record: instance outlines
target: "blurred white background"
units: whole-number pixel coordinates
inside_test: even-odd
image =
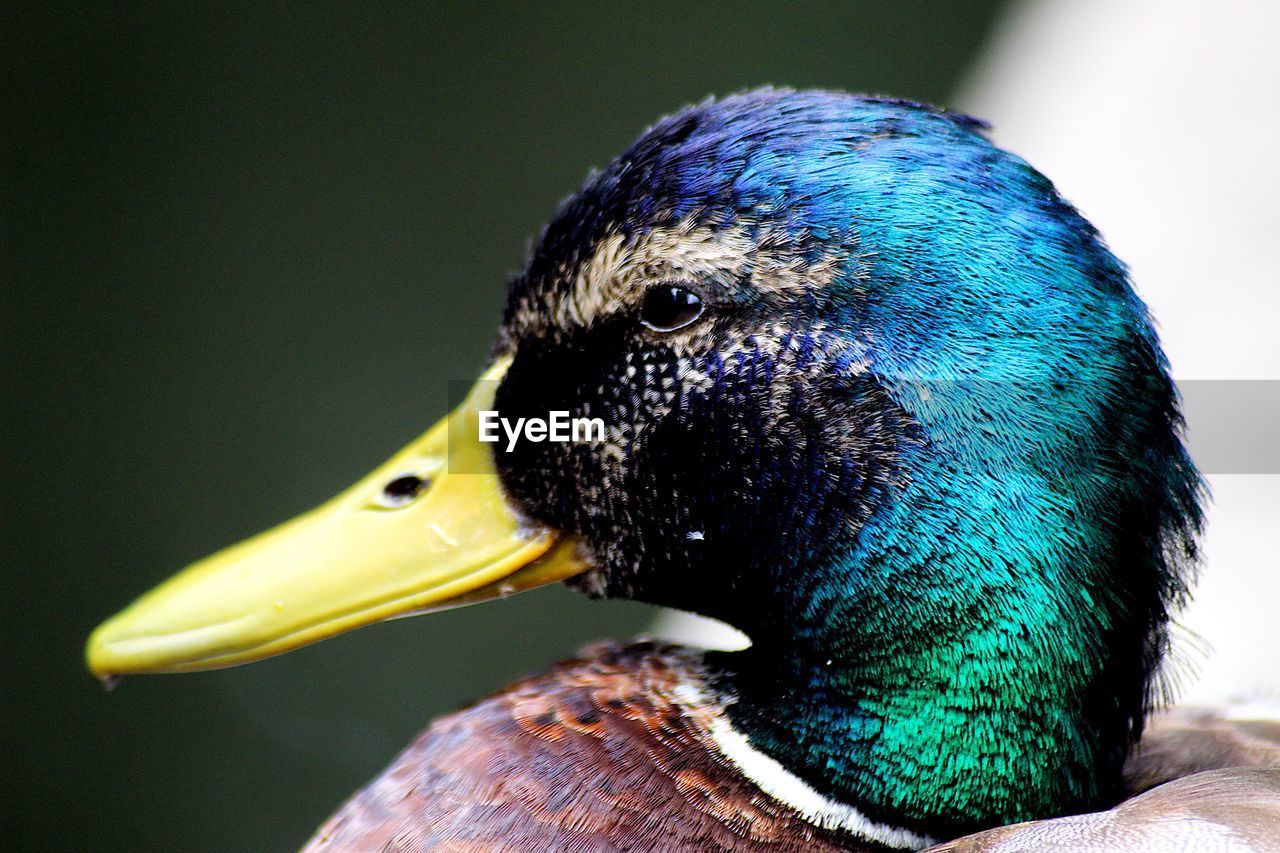
[[[1232,0],[1031,0],[1013,7],[951,105],[992,121],[994,140],[1036,165],[1100,229],[1118,256],[1130,265],[1137,289],[1153,311],[1177,380],[1280,380],[1280,352],[1275,325],[1280,304],[1274,237],[1280,227],[1280,2]],[[1182,618],[1178,678],[1183,703],[1280,702],[1280,631],[1274,613],[1280,587],[1274,540],[1280,513],[1280,475],[1216,473],[1203,461],[1212,494],[1204,545],[1204,564],[1194,602]],[[698,618],[673,613],[658,622],[655,634],[727,648],[744,644],[741,635]],[[1205,411],[1187,412],[1193,437]]]

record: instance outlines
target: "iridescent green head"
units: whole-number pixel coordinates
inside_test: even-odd
[[[1093,228],[1030,165],[991,144],[978,121],[910,104],[827,93],[759,91],[691,108],[656,125],[564,206],[512,287],[500,351],[514,359],[497,401],[512,415],[532,415],[549,407],[600,414],[614,429],[603,444],[528,444],[497,459],[503,482],[526,513],[584,540],[595,568],[574,581],[593,593],[642,599],[715,616],[750,634],[754,648],[722,660],[737,701],[731,713],[755,743],[824,792],[859,804],[876,818],[943,832],[1095,805],[1119,794],[1121,763],[1148,707],[1153,675],[1166,646],[1167,609],[1184,594],[1199,520],[1199,480],[1183,448],[1174,388],[1146,310]]]

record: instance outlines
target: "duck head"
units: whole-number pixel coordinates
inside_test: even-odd
[[[903,102],[830,93],[762,90],[692,107],[657,124],[563,205],[511,287],[491,369],[456,414],[329,505],[193,566],[102,626],[89,641],[89,666],[99,675],[211,668],[257,659],[385,617],[463,603],[562,579],[593,595],[626,597],[698,612],[735,625],[752,639],[751,649],[712,658],[732,722],[753,745],[822,792],[896,825],[943,833],[1095,806],[1120,794],[1120,766],[1147,709],[1171,606],[1185,593],[1199,519],[1199,480],[1181,444],[1176,395],[1147,313],[1095,231],[1034,168],[991,144],[976,120]],[[509,424],[559,413],[600,421],[576,440],[480,443],[480,420],[492,409]]]

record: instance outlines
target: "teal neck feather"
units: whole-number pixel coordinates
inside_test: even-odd
[[[1122,765],[1150,704],[1154,672],[1166,646],[1166,605],[1185,591],[1175,567],[1190,554],[1197,516],[1194,472],[1181,448],[1172,409],[1147,403],[1174,399],[1157,350],[1150,344],[1143,316],[1127,298],[1090,306],[1096,336],[1128,337],[1137,344],[1111,362],[1081,360],[1071,381],[1062,381],[1059,364],[1023,362],[1016,380],[989,369],[970,379],[952,364],[897,364],[877,370],[881,385],[925,432],[897,446],[896,478],[876,493],[874,509],[855,534],[810,537],[821,544],[806,553],[777,555],[787,567],[766,610],[738,621],[755,641],[752,650],[722,659],[737,700],[729,714],[755,745],[829,796],[856,806],[872,820],[943,838],[995,824],[1100,808],[1122,796]]]

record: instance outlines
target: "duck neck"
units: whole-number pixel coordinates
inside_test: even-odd
[[[927,836],[949,837],[993,825],[1100,807],[1120,797],[1122,764],[1131,739],[1133,708],[1141,703],[1142,676],[1109,668],[1090,619],[1031,583],[986,594],[958,580],[945,593],[954,597],[943,611],[911,601],[909,590],[897,590],[895,602],[873,607],[852,606],[795,631],[776,625],[752,633],[759,638],[749,650],[722,655],[715,663],[723,672],[729,720],[751,745],[825,797],[853,807],[873,822]],[[1121,677],[1128,678],[1135,690],[1106,689]]]
[[[990,637],[966,636],[918,643],[909,651],[886,642],[877,653],[853,656],[812,648],[753,648],[722,661],[729,694],[737,700],[726,710],[733,725],[752,745],[828,799],[855,807],[873,822],[929,836],[948,837],[988,826],[1089,808],[1118,794],[1121,750],[1108,749],[1079,707],[1073,708],[1049,672],[1050,660],[1020,660],[1001,654],[982,664]]]
[[[993,825],[1103,808],[1120,799],[1124,759],[1141,728],[1154,672],[1167,645],[1165,604],[1181,589],[1179,546],[1189,555],[1196,520],[1194,471],[1166,426],[1151,431],[1156,462],[1136,451],[1118,459],[1050,447],[1038,468],[1015,468],[965,435],[958,418],[953,441],[938,427],[923,451],[904,451],[899,481],[877,498],[865,522],[820,528],[800,513],[784,546],[756,556],[751,574],[762,590],[733,612],[701,611],[733,620],[754,641],[750,650],[720,656],[729,719],[750,745],[828,798],[851,806],[880,823],[944,838]]]

